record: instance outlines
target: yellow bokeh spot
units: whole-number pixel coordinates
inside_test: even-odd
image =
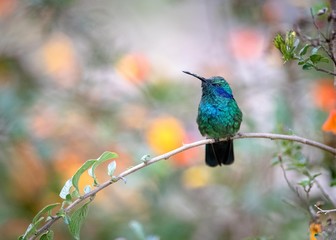
[[[68,37],[64,35],[59,33],[52,36],[42,47],[42,59],[43,59],[46,72],[56,80],[63,87],[71,87],[77,82],[79,73],[78,64],[74,48],[72,41]]]
[[[209,168],[205,166],[195,166],[190,168],[185,171],[182,177],[183,182],[185,186],[191,188],[195,188],[202,187],[208,184],[211,180],[211,175],[209,171]]]
[[[167,152],[181,146],[185,137],[185,131],[180,121],[172,117],[159,117],[161,118],[154,119],[150,125],[146,133],[146,137],[149,144],[154,151],[159,154]]]

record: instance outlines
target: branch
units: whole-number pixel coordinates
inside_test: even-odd
[[[321,214],[321,213],[326,214],[333,213],[331,212],[336,212],[336,209],[332,209],[326,210],[321,209],[320,207],[315,204],[314,206],[319,210],[317,213],[317,214]]]
[[[287,176],[286,170],[284,165],[283,160],[281,155],[278,155],[279,163],[280,163],[280,167],[283,173],[284,178],[288,186],[297,196],[300,201],[305,204],[308,209],[309,205],[308,201],[304,201],[306,200],[301,196],[297,187],[296,188],[292,185]],[[300,207],[304,210],[306,210],[306,208],[305,208],[300,205]],[[308,212],[310,213],[309,210]]]
[[[214,139],[206,139],[184,145],[176,149],[166,153],[142,162],[128,169],[112,179],[101,184],[90,192],[85,194],[76,200],[66,208],[64,209],[65,213],[69,212],[73,209],[79,204],[85,200],[93,197],[99,192],[110,185],[117,182],[121,180],[125,181],[125,177],[147,166],[162,160],[166,160],[175,155],[188,149],[207,144],[216,142]],[[293,141],[312,146],[318,148],[336,155],[336,149],[315,141],[293,135],[288,135],[268,133],[239,133],[231,138],[231,139],[254,138],[264,138],[274,140],[284,140]],[[28,239],[32,240],[35,239],[50,228],[53,224],[61,218],[60,216],[53,216],[49,221],[44,224],[41,228],[37,230],[35,234]],[[219,141],[227,141],[229,138],[223,138]]]
[[[303,144],[312,146],[328,152],[334,155],[336,155],[336,148],[331,147],[321,143],[308,139],[294,135],[275,134],[271,133],[239,133],[235,136],[231,138],[233,139],[246,138],[264,138],[274,140],[286,140],[298,142]]]
[[[329,74],[333,76],[336,76],[336,73],[333,72],[325,69],[320,68],[316,66],[313,66],[313,68],[317,71],[323,72]]]

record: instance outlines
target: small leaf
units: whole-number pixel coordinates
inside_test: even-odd
[[[113,162],[109,163],[108,168],[108,174],[111,178],[112,177],[116,168],[116,162],[115,161],[111,161]]]
[[[66,214],[63,216],[64,222],[66,225],[69,225],[71,221],[69,216]]]
[[[28,235],[30,235],[33,231],[35,229],[34,224],[30,223],[32,224],[29,224],[29,225],[26,230],[26,231],[22,237],[22,239],[26,239]]]
[[[72,191],[70,195],[71,197],[71,199],[78,198],[80,197],[80,194],[76,189]]]
[[[89,174],[94,180],[94,185],[98,185],[99,184],[97,178],[95,174],[95,170],[97,166],[98,166],[104,162],[108,160],[113,158],[117,158],[118,156],[119,155],[113,152],[106,151],[99,157],[93,165],[91,169],[89,170]]]
[[[313,55],[317,53],[320,47],[314,47],[311,52],[311,55]]]
[[[336,186],[336,179],[332,179],[329,185],[331,186],[329,187],[333,187]]]
[[[275,47],[281,51],[281,46],[285,44],[284,41],[283,37],[279,34],[277,34],[274,39],[273,42]]]
[[[77,171],[72,178],[72,185],[74,186],[78,193],[79,193],[79,189],[78,186],[79,180],[82,174],[90,168],[97,160],[93,159],[89,159],[91,160],[87,160]]]
[[[298,62],[298,65],[303,65],[308,61],[310,60],[308,59],[304,59],[306,60],[302,60]]]
[[[321,62],[329,63],[329,59],[325,57],[323,57],[320,59],[320,63]]]
[[[70,219],[66,212],[65,213],[64,209],[62,209],[57,213],[56,214],[56,215],[62,218],[63,218],[64,222],[64,223],[68,225],[70,223]]]
[[[144,162],[146,162],[152,157],[148,154],[147,154],[143,156],[142,156],[141,160]]]
[[[321,173],[318,173],[314,174],[312,177],[311,175],[311,180],[313,180],[317,177],[323,174]]]
[[[50,240],[54,239],[54,234],[52,230],[48,230],[48,231],[42,234],[40,238],[40,240]]]
[[[81,239],[80,238],[80,230],[84,220],[86,218],[88,211],[88,204],[91,202],[87,202],[82,206],[73,212],[73,213],[70,218],[70,220],[69,229],[73,237],[77,240]]]
[[[66,197],[65,202],[66,200],[69,204],[70,203],[72,202],[72,198],[71,194],[67,194]]]
[[[297,38],[294,43],[293,47],[293,51],[296,49],[300,42],[301,41]]]
[[[36,223],[41,216],[42,215],[45,213],[49,212],[54,208],[59,205],[61,204],[59,203],[56,203],[48,205],[38,212],[35,216],[32,221],[32,223]]]
[[[313,65],[309,63],[305,63],[302,67],[303,70],[309,70],[313,68]]]
[[[318,54],[314,54],[310,56],[310,59],[314,65],[315,64],[317,63],[324,57]]]
[[[70,179],[68,180],[67,180],[62,189],[59,195],[62,199],[66,199],[66,196],[70,193],[70,189],[72,186],[72,180]]]
[[[306,54],[308,49],[310,46],[311,45],[307,44],[299,51],[299,55],[302,56]]]
[[[92,169],[92,167],[88,169],[88,172],[89,176],[94,177],[93,167]]]
[[[306,187],[310,185],[311,183],[312,182],[308,179],[303,179],[305,180],[300,181],[298,184],[304,187]]]
[[[84,189],[84,193],[86,194],[90,192],[91,190],[91,186],[90,185],[86,185]]]
[[[34,233],[39,224],[44,220],[44,217],[42,217],[40,218],[33,223],[29,224],[29,225],[25,233],[22,237],[22,239],[27,239],[27,236],[29,236]]]

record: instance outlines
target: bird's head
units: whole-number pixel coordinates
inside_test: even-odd
[[[203,94],[209,95],[210,94],[214,94],[217,96],[219,96],[227,98],[233,98],[232,91],[228,83],[223,77],[219,76],[215,76],[208,79],[186,71],[182,71],[187,74],[195,77],[202,81],[202,86]]]

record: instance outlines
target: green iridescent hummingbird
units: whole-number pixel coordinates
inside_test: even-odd
[[[232,136],[236,134],[240,127],[242,119],[242,113],[237,104],[233,96],[231,88],[225,79],[219,76],[215,76],[208,79],[186,71],[182,71],[185,73],[195,77],[202,81],[202,95],[198,110],[197,122],[200,133],[204,136],[211,138],[218,139]],[[222,164],[227,165],[234,163],[233,139],[228,141],[216,142],[215,143],[206,145],[206,153],[205,160],[207,165],[214,167]]]

